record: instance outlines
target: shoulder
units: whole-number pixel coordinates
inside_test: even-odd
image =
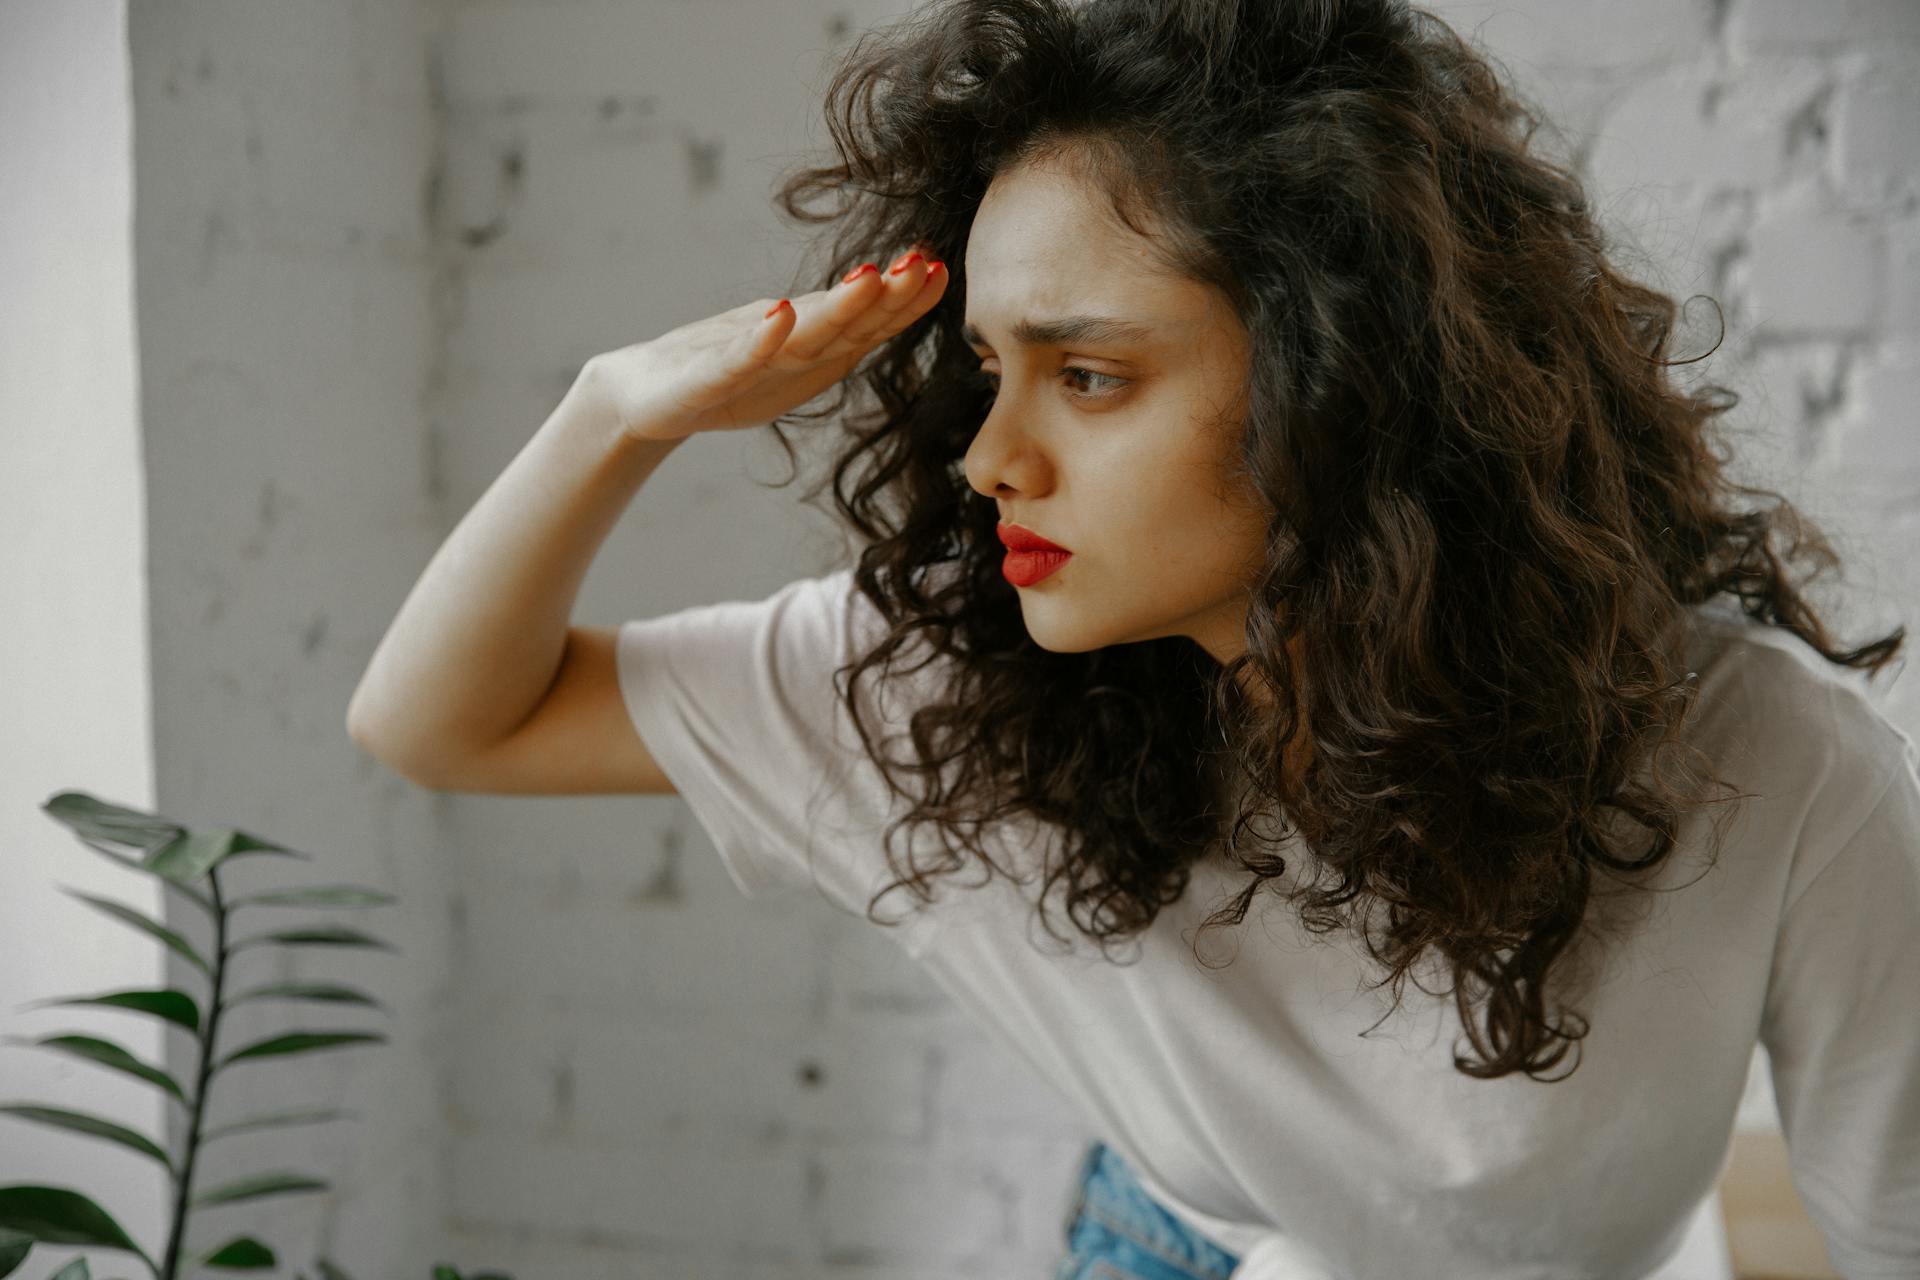
[[[1831,662],[1793,632],[1756,621],[1727,601],[1694,609],[1688,651],[1690,668],[1701,692],[1692,723],[1697,737],[1724,747],[1730,756],[1763,765],[1817,770],[1828,784],[1856,781],[1860,789],[1877,797],[1901,766],[1902,757],[1916,750],[1913,738],[1887,716],[1866,671]]]
[[[1701,692],[1684,737],[1712,759],[1716,773],[1751,796],[1753,807],[1742,827],[1744,849],[1751,853],[1764,843],[1777,846],[1788,861],[1782,896],[1789,902],[1847,843],[1896,784],[1920,768],[1920,744],[1885,714],[1865,671],[1831,662],[1792,632],[1748,618],[1731,602],[1694,610],[1688,662]]]

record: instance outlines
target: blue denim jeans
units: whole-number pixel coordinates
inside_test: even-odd
[[[1240,1260],[1183,1223],[1145,1191],[1116,1151],[1096,1139],[1090,1146],[1080,1166],[1078,1191],[1065,1221],[1067,1252],[1054,1271],[1052,1280],[1225,1280]]]

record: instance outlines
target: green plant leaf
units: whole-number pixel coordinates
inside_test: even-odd
[[[158,847],[180,835],[185,829],[182,825],[160,815],[110,803],[82,791],[58,792],[41,806],[43,811],[83,838],[138,848],[144,851]]]
[[[454,1267],[444,1264],[436,1264],[432,1270],[431,1280],[463,1280],[459,1272]]]
[[[55,1273],[48,1280],[91,1280],[91,1273],[86,1259],[84,1257],[75,1259]]]
[[[0,1186],[0,1227],[20,1232],[41,1243],[98,1245],[129,1250],[146,1262],[149,1269],[157,1271],[157,1267],[109,1214],[89,1197],[70,1188],[35,1185]]]
[[[364,1005],[387,1011],[386,1007],[377,1000],[356,989],[334,984],[323,984],[288,982],[256,987],[229,997],[226,1002],[228,1006],[249,1000],[269,998],[302,999]]]
[[[398,902],[397,897],[380,891],[351,885],[334,885],[275,890],[228,899],[229,908],[244,905],[275,905],[325,907],[357,907],[383,905]]]
[[[26,1103],[0,1104],[0,1113],[7,1113],[29,1121],[107,1139],[157,1160],[171,1172],[174,1168],[171,1158],[165,1150],[140,1133],[116,1123],[75,1111]]]
[[[128,869],[154,875],[144,859],[146,852],[165,845],[185,829],[164,817],[105,803],[82,792],[60,792],[41,808],[68,826],[83,844]],[[192,886],[157,878],[211,914],[218,915],[218,907],[209,897]],[[113,842],[140,848],[142,857],[129,856],[110,847]]]
[[[255,1116],[205,1130],[201,1134],[202,1144],[236,1133],[259,1128],[317,1122],[336,1118],[357,1117],[358,1113],[344,1109],[325,1109],[327,1110],[286,1111]]]
[[[205,878],[212,869],[231,857],[252,853],[271,853],[310,861],[311,856],[231,828],[215,828],[203,831],[185,831],[153,849],[146,856],[144,864],[147,869],[173,882],[184,885]]]
[[[168,880],[155,874],[155,879],[161,884],[196,904],[211,918],[218,918],[222,913],[218,904],[207,894],[192,886]],[[97,842],[82,838],[82,842],[103,855],[138,873],[154,875],[141,859],[117,853]]]
[[[277,1258],[272,1249],[252,1237],[242,1236],[233,1239],[202,1259],[202,1265],[239,1270],[255,1270],[271,1268],[277,1264]]]
[[[235,952],[246,947],[263,943],[282,945],[308,944],[374,947],[398,952],[397,948],[382,940],[350,927],[324,925],[279,931],[273,933],[253,936],[233,943],[229,950]]]
[[[190,994],[176,988],[160,989],[129,989],[89,997],[57,998],[31,1002],[21,1008],[81,1005],[97,1005],[117,1007],[154,1014],[197,1034],[200,1028],[200,1015],[198,1005]]]
[[[232,856],[252,854],[271,854],[284,856],[304,861],[312,861],[312,855],[251,834],[243,830],[235,830]]]
[[[30,1252],[35,1239],[26,1233],[8,1228],[0,1228],[0,1280],[14,1272]]]
[[[82,836],[80,842],[131,870],[143,872],[147,870],[144,865],[138,858],[115,851],[100,841]]]
[[[346,1032],[320,1032],[300,1031],[278,1035],[254,1043],[223,1057],[215,1066],[216,1071],[238,1061],[253,1058],[317,1051],[358,1044],[385,1042],[388,1038],[385,1033],[360,1031]]]
[[[278,1171],[243,1178],[226,1183],[195,1196],[191,1203],[197,1206],[260,1198],[278,1194],[331,1189],[328,1181],[290,1172]]]
[[[171,881],[187,884],[206,878],[208,872],[232,853],[236,832],[231,829],[222,828],[205,831],[184,831],[149,852],[144,862],[147,869]]]
[[[152,935],[197,966],[211,978],[212,966],[183,936],[140,912],[111,899],[75,890],[67,886],[58,886],[62,891]]]
[[[103,1065],[144,1079],[161,1087],[184,1104],[189,1102],[179,1084],[164,1071],[140,1061],[124,1048],[107,1040],[82,1034],[69,1033],[49,1036],[33,1041],[23,1037],[7,1037],[13,1042],[44,1047],[97,1062]]]

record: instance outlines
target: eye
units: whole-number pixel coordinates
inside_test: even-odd
[[[1106,386],[1106,391],[1096,390],[1090,395],[1083,395],[1083,398],[1099,398],[1115,392],[1127,384],[1127,380],[1119,377],[1092,370],[1074,366],[1068,366],[1062,369],[1062,376],[1067,377],[1079,375],[1085,378],[1095,380],[1094,387]]]
[[[1085,401],[1105,399],[1114,395],[1129,384],[1128,379],[1077,366],[1063,366],[1058,376],[1075,383],[1085,380],[1091,380],[1091,390],[1076,390],[1070,393],[1071,398]],[[1000,375],[981,368],[976,371],[975,376],[988,390],[998,393]]]

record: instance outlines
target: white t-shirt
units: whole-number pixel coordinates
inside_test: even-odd
[[[1644,1278],[1668,1260],[1723,1169],[1756,1038],[1767,1048],[1795,1185],[1848,1280],[1920,1278],[1920,747],[1870,703],[1862,675],[1831,665],[1789,633],[1750,622],[1725,597],[1697,611],[1690,661],[1703,693],[1690,736],[1729,781],[1760,798],[1736,804],[1718,865],[1702,874],[1708,809],[1688,815],[1652,893],[1572,1007],[1591,1022],[1577,1071],[1559,1082],[1469,1079],[1450,1060],[1468,1047],[1451,1000],[1408,984],[1398,1013],[1357,938],[1307,933],[1286,903],[1263,893],[1238,928],[1208,931],[1196,963],[1191,930],[1247,877],[1226,863],[1200,863],[1185,894],[1112,964],[1049,902],[1050,919],[1075,945],[1066,952],[1032,919],[1039,879],[1020,886],[975,867],[934,878],[935,902],[917,912],[907,889],[882,898],[876,914],[908,923],[886,929],[991,1035],[1058,1089],[1171,1210],[1243,1260],[1235,1277]],[[811,884],[854,915],[892,878],[880,842],[887,817],[905,810],[864,755],[831,675],[879,634],[880,619],[844,570],[792,582],[761,601],[729,601],[622,624],[617,648],[620,689],[638,733],[712,838],[730,876],[746,895]],[[1036,828],[985,833],[1018,866],[1035,867],[1050,842]],[[868,722],[875,734],[899,733],[928,665]],[[938,849],[936,832],[912,830],[915,849]]]

